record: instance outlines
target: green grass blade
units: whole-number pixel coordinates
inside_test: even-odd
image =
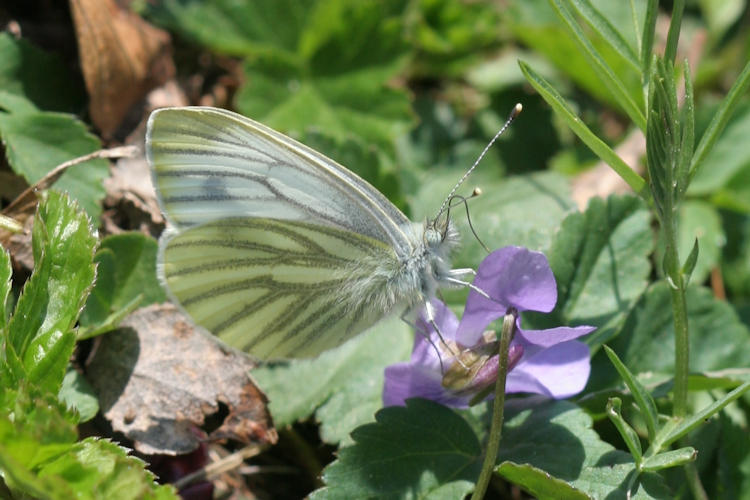
[[[620,177],[637,193],[647,199],[645,180],[628,166],[615,152],[592,132],[579,118],[565,101],[563,97],[543,78],[522,61],[519,61],[520,68],[528,81],[542,96],[545,100],[566,122],[581,140],[601,159],[611,166]]]
[[[632,66],[635,71],[640,71],[641,66],[635,49],[597,8],[588,0],[569,0],[572,7],[582,16],[583,16],[593,29],[619,54]]]
[[[579,25],[567,8],[563,5],[561,0],[549,0],[552,6],[556,11],[578,43],[598,76],[631,120],[643,131],[646,127],[646,118],[643,112],[629,94],[623,84],[587,38]]]
[[[694,177],[695,173],[711,150],[736,108],[741,98],[745,93],[750,83],[750,62],[748,62],[740,75],[733,85],[702,137],[694,152],[690,169],[690,181]]]

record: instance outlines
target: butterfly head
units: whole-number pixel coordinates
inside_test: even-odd
[[[459,241],[459,234],[450,218],[445,215],[440,217],[426,221],[424,225],[423,236],[423,243],[425,251],[428,255],[435,256],[445,260]]]

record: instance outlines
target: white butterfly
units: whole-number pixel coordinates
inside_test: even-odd
[[[157,272],[168,290],[194,320],[231,346],[262,358],[314,356],[351,338],[398,308],[426,307],[440,285],[460,283],[469,270],[451,270],[449,257],[459,238],[444,211],[447,199],[436,218],[419,224],[412,222],[369,183],[327,157],[259,123],[229,111],[207,107],[165,108],[153,112],[147,124],[146,152],[162,209],[169,225],[161,239]]]

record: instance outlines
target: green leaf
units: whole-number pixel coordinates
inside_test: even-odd
[[[577,10],[596,31],[599,35],[611,45],[613,49],[619,53],[621,57],[631,64],[634,70],[639,71],[640,67],[638,56],[634,48],[610,21],[589,0],[569,0],[569,4]]]
[[[651,73],[651,66],[653,55],[652,53],[655,35],[655,30],[658,13],[658,0],[647,0],[647,6],[643,26],[641,40],[642,39],[640,56],[641,66],[644,83],[648,83]]]
[[[711,151],[705,155],[701,168],[695,173],[688,191],[689,195],[698,196],[711,195],[716,191],[728,185],[733,178],[750,164],[750,145],[745,141],[750,133],[750,104],[745,103],[738,106],[733,116],[728,122],[724,131],[716,140]]]
[[[32,497],[66,500],[70,498],[91,499],[105,498],[132,499],[148,498],[177,499],[173,487],[156,485],[154,476],[144,469],[144,463],[137,458],[128,456],[126,450],[109,441],[89,438],[76,443],[76,417],[53,395],[21,383],[18,390],[0,389],[0,469],[5,483],[14,494],[14,498]]]
[[[593,498],[572,486],[563,480],[550,475],[543,470],[527,464],[518,464],[511,462],[503,462],[494,470],[505,479],[520,486],[535,498],[542,500],[548,499],[553,500],[588,500]]]
[[[305,71],[303,75],[295,69],[245,65],[245,78],[249,83],[237,93],[237,107],[240,112],[252,117],[277,130],[296,136],[310,128],[322,131],[339,141],[353,135],[390,152],[393,148],[393,141],[406,131],[411,121],[409,102],[404,92],[387,87],[386,82],[395,75],[398,66],[392,63],[384,67],[351,68],[348,72],[315,77],[304,75],[314,70]],[[294,86],[287,85],[290,80],[297,82]]]
[[[98,398],[93,388],[83,375],[74,369],[69,368],[64,377],[58,396],[61,401],[65,402],[68,408],[73,409],[77,412],[80,422],[86,422],[94,418],[99,410]]]
[[[30,381],[39,384],[54,393],[58,391],[63,379],[65,368],[74,346],[75,334],[72,330],[93,283],[95,270],[92,260],[97,241],[88,218],[68,196],[54,191],[49,191],[42,197],[34,222],[32,237],[35,268],[31,277],[25,285],[9,325],[8,343],[22,361]]]
[[[24,39],[17,40],[8,32],[2,32],[0,36],[0,89],[5,93],[18,97],[17,103],[28,102],[30,106],[23,106],[27,109],[35,108],[54,111],[79,112],[85,103],[85,98],[82,87],[70,73],[67,64],[56,55],[48,54],[33,46]],[[6,109],[7,100],[0,97],[0,106]]]
[[[699,451],[691,447],[683,447],[683,448],[668,451],[646,458],[643,463],[642,469],[645,471],[650,471],[654,472],[660,470],[684,465],[695,460]]]
[[[599,346],[618,332],[627,313],[647,287],[651,267],[649,258],[653,245],[649,214],[640,200],[632,196],[612,196],[605,200],[592,198],[586,211],[572,213],[563,220],[547,255],[557,282],[558,300],[556,308],[551,315],[525,314],[526,318],[532,320],[535,327],[548,327],[564,324],[584,324],[597,326],[598,330],[586,337],[586,342],[593,346]]]
[[[645,419],[649,437],[649,442],[654,440],[658,423],[658,414],[655,402],[652,396],[645,388],[632,374],[617,356],[614,351],[605,345],[604,348],[606,354],[630,391],[644,419]]]
[[[716,299],[710,289],[694,286],[687,288],[688,320],[691,333],[689,346],[691,371],[707,371],[746,366],[750,355],[750,331],[739,319],[732,307],[724,301]],[[672,308],[668,285],[663,281],[651,286],[632,309],[621,331],[625,332],[608,343],[633,374],[650,372],[669,373],[674,371],[674,341]],[[617,375],[602,358],[593,357],[589,389],[602,388],[617,383]]]
[[[483,194],[468,203],[472,224],[478,236],[491,250],[508,245],[520,245],[539,251],[548,248],[554,234],[564,217],[575,208],[569,196],[569,188],[567,180],[558,174],[547,172],[500,179],[490,171],[482,170],[474,173],[461,194],[469,195],[473,186],[480,186]],[[462,174],[453,170],[435,170],[419,175],[419,189],[412,201],[413,220],[422,220],[426,217],[433,217],[444,198]],[[453,261],[454,267],[476,267],[487,254],[473,236],[463,207],[459,206],[450,213],[461,236],[460,252]]]
[[[188,2],[177,0],[167,0],[162,2],[145,4],[145,14],[157,22],[170,28],[184,37],[200,45],[221,53],[238,56],[290,57],[299,45],[299,37],[315,8],[315,3],[292,0],[245,2],[240,2],[229,0],[217,0],[210,2]],[[277,22],[283,18],[284,22]]]
[[[12,289],[12,284],[11,280],[12,276],[12,270],[10,256],[5,249],[0,249],[0,331],[2,331],[6,328],[10,313],[8,301],[9,296]]]
[[[476,436],[466,422],[452,410],[427,400],[410,399],[405,407],[387,407],[376,413],[376,422],[357,428],[352,434],[354,444],[340,449],[337,460],[324,469],[323,477],[326,487],[313,493],[310,499],[364,498],[368,497],[389,498],[438,498],[435,494],[438,489],[444,492],[444,486],[453,484],[460,494],[452,498],[460,498],[470,492],[478,475],[482,450]]]
[[[678,108],[676,85],[673,67],[670,62],[658,59],[650,81],[649,98],[648,126],[646,131],[647,147],[647,168],[650,188],[657,214],[663,220],[667,217],[671,218],[680,203],[689,183],[689,159],[692,153],[693,143],[692,102],[686,102],[687,111],[680,112]],[[674,282],[677,277],[671,276]]]
[[[664,59],[674,64],[677,51],[677,45],[681,28],[682,20],[685,4],[685,0],[676,0],[672,5],[669,30],[667,35],[666,46],[664,49]]]
[[[511,2],[505,10],[505,16],[509,19],[508,28],[512,30],[514,36],[537,54],[541,54],[577,85],[597,99],[609,105],[622,109],[622,106],[595,69],[591,59],[581,47],[579,40],[572,36],[570,30],[556,13],[550,2],[529,1],[527,2]],[[586,30],[585,40],[616,77],[636,102],[642,103],[643,99],[641,87],[640,74],[627,59],[620,54],[609,41],[592,30]],[[628,29],[629,26],[639,23],[643,13],[642,2],[638,0],[631,2],[595,2],[596,8],[611,24],[618,27],[620,32],[631,46],[636,46],[638,36],[634,29]],[[629,7],[634,4],[636,9],[634,14]]]
[[[89,298],[81,317],[81,324],[90,327],[97,327],[108,322],[108,318],[122,316],[125,311],[132,310],[134,304],[145,306],[166,300],[165,294],[156,277],[156,257],[158,245],[154,239],[141,233],[132,232],[109,236],[103,239],[95,257],[97,265],[97,282]]]
[[[412,49],[415,53],[414,60],[409,66],[409,72],[418,78],[453,77],[463,78],[467,69],[483,59],[488,49],[500,45],[502,20],[500,9],[488,2],[462,3],[428,0],[420,0],[412,4],[412,10],[407,18],[407,35]]]
[[[689,171],[689,176],[692,179],[700,168],[702,168],[702,163],[713,148],[718,138],[731,117],[739,105],[740,99],[745,93],[750,82],[750,62],[748,62],[723,101],[719,109],[714,116],[694,151]],[[736,142],[734,144],[742,144]]]
[[[697,238],[696,238],[693,246],[688,256],[682,266],[681,273],[685,278],[685,284],[689,283],[692,274],[695,269],[699,254],[699,243]]]
[[[622,403],[619,398],[610,398],[607,403],[606,410],[608,416],[624,441],[637,465],[641,463],[642,457],[642,450],[639,437],[635,430],[625,421],[621,414],[621,407]]]
[[[640,130],[646,130],[646,118],[641,109],[640,102],[640,95],[636,95],[637,101],[606,61],[584,33],[580,26],[561,0],[550,0],[551,4],[567,27],[570,34],[572,34],[588,61],[591,67],[613,96],[618,104]]]
[[[87,131],[85,125],[72,115],[49,112],[6,113],[0,112],[0,135],[6,148],[6,155],[11,168],[18,174],[24,177],[29,184],[35,183],[55,167],[65,162],[100,149],[100,141]],[[97,219],[101,211],[99,204],[105,193],[102,182],[109,174],[107,161],[101,159],[95,159],[70,167],[55,184],[56,189],[67,191],[76,199],[92,218]]]
[[[224,0],[208,3],[162,2],[150,9],[152,16],[178,30],[190,38],[221,52],[244,56],[245,85],[237,93],[236,104],[239,111],[283,132],[302,132],[311,127],[319,127],[338,141],[351,134],[390,150],[394,139],[405,131],[412,118],[406,93],[389,84],[405,65],[405,52],[403,17],[406,4],[400,0],[347,2],[342,0],[327,0],[311,3],[269,0],[250,2],[235,2]]]
[[[599,438],[592,428],[593,424],[590,415],[571,403],[563,401],[552,401],[538,402],[530,408],[524,408],[530,403],[517,401],[506,407],[506,420],[500,450],[500,461],[518,464],[527,464],[544,471],[553,477],[565,480],[569,485],[594,498],[625,498],[630,476],[636,472],[635,465],[631,457],[626,453],[618,450]],[[639,477],[639,483],[631,498],[672,498],[661,479],[656,475],[646,474]],[[560,494],[568,493],[564,488]],[[535,480],[533,475],[528,480]]]
[[[522,61],[518,61],[521,69],[529,82],[562,119],[568,124],[573,131],[600,159],[610,165],[617,174],[637,193],[644,195],[643,191],[646,185],[645,180],[635,172],[607,145],[592,132],[581,120],[558,92],[543,78]]]
[[[665,447],[683,437],[693,430],[702,425],[711,417],[723,409],[729,404],[737,399],[750,389],[750,381],[744,383],[710,405],[705,407],[675,423],[676,425],[667,429],[667,431],[660,436],[660,440]]]
[[[276,426],[289,425],[314,413],[321,424],[321,437],[325,442],[336,443],[349,440],[348,436],[352,429],[372,420],[374,414],[382,405],[382,394],[385,366],[408,358],[414,340],[406,323],[394,317],[380,323],[366,333],[312,360],[297,360],[263,366],[253,371],[253,377],[269,399],[269,407]]]
[[[66,453],[47,463],[40,469],[39,474],[46,477],[59,477],[71,488],[77,498],[87,499],[114,498],[121,500],[160,499],[180,499],[172,485],[158,485],[153,474],[145,468],[146,463],[138,458],[128,455],[127,450],[108,440],[90,437],[72,445]]]

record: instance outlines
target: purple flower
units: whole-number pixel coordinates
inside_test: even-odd
[[[480,264],[473,285],[493,298],[488,299],[472,289],[469,294],[461,321],[440,301],[434,299],[435,320],[445,343],[422,313],[417,319],[415,341],[410,362],[389,365],[385,371],[384,406],[403,405],[407,398],[420,397],[433,400],[449,406],[464,407],[481,391],[495,383],[498,366],[497,345],[494,332],[485,336],[485,329],[509,310],[551,312],[557,300],[556,283],[545,255],[520,247],[506,247],[493,252]],[[592,326],[560,327],[543,330],[521,330],[519,317],[516,321],[516,330],[509,352],[509,371],[506,383],[506,393],[522,392],[542,394],[554,398],[565,398],[580,392],[586,384],[590,370],[589,346],[575,339],[594,330]]]

